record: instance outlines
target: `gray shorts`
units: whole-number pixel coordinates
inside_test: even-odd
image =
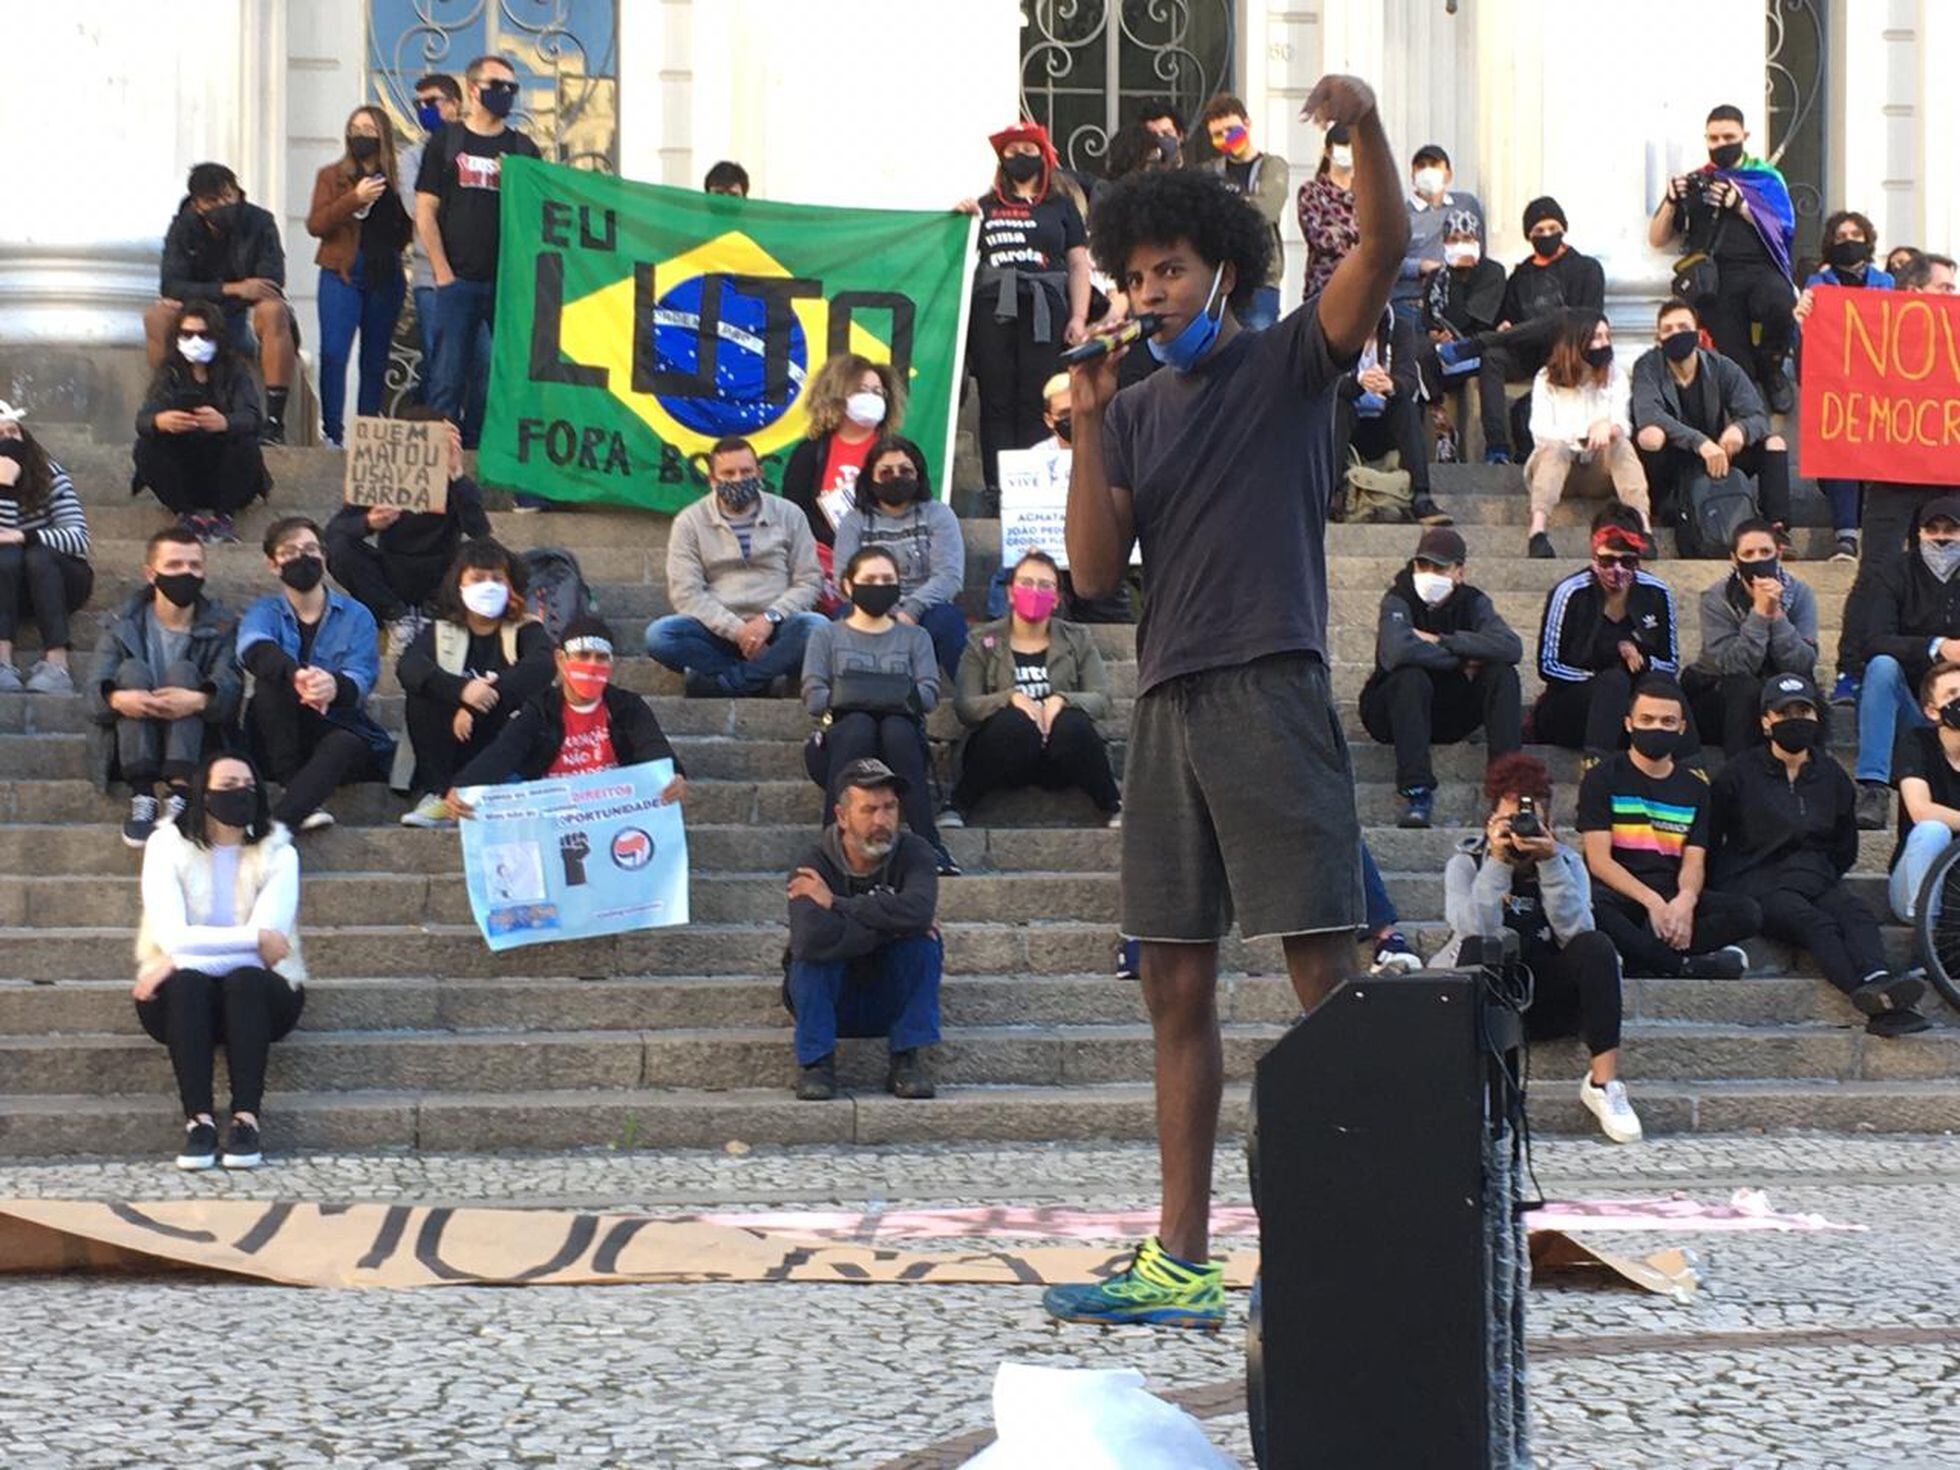
[[[1134,705],[1124,790],[1121,928],[1126,938],[1202,943],[1224,937],[1236,917],[1246,939],[1356,929],[1363,917],[1359,830],[1349,754],[1325,663],[1312,654],[1296,652],[1182,676],[1148,690]]]

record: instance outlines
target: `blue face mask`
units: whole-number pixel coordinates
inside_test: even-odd
[[[443,123],[438,104],[431,102],[417,104],[416,115],[420,125],[427,133],[433,133],[442,127]]]
[[[1189,372],[1214,343],[1220,329],[1220,317],[1212,314],[1222,279],[1222,261],[1217,269],[1203,309],[1169,343],[1161,343],[1153,337],[1147,340],[1147,347],[1153,358],[1179,372]]]

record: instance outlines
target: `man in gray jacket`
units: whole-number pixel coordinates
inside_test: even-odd
[[[1780,531],[1788,525],[1790,513],[1789,465],[1784,439],[1770,432],[1770,422],[1756,387],[1742,368],[1719,352],[1700,346],[1700,320],[1693,305],[1672,298],[1659,308],[1655,346],[1637,360],[1632,372],[1631,415],[1655,513],[1666,520],[1686,508],[1681,501],[1696,473],[1718,481],[1736,469],[1756,480],[1759,511]]]
[[[1702,592],[1699,602],[1701,652],[1681,681],[1705,744],[1719,736],[1724,752],[1731,755],[1764,742],[1760,717],[1760,696],[1764,681],[1783,673],[1813,678],[1818,652],[1818,616],[1814,592],[1781,564],[1774,528],[1767,520],[1751,519],[1738,525],[1730,543],[1732,571]]]
[[[821,570],[806,516],[781,498],[764,493],[759,458],[748,440],[732,437],[718,442],[707,456],[711,492],[678,514],[670,527],[667,561],[668,595],[676,613],[650,622],[644,637],[650,657],[685,676],[685,692],[691,697],[743,697],[764,694],[776,678],[792,678],[800,671],[810,631],[825,621],[813,611],[821,588]]]

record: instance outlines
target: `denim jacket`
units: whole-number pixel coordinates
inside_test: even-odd
[[[395,741],[367,712],[366,705],[380,673],[377,625],[369,609],[339,591],[327,589],[327,606],[308,657],[311,664],[351,681],[359,690],[359,700],[351,706],[329,706],[324,718],[359,735],[379,754],[391,752]],[[290,657],[298,659],[300,643],[298,619],[284,593],[271,594],[250,605],[239,624],[237,651],[241,664],[248,649],[258,642],[269,640]]]

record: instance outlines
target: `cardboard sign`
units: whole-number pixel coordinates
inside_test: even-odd
[[[1033,448],[1001,452],[998,456],[1001,498],[1000,520],[1003,568],[1014,566],[1028,550],[1038,549],[1053,557],[1063,571],[1069,569],[1065,538],[1066,510],[1073,453],[1067,449]],[[1142,565],[1140,548],[1131,546],[1130,566]]]
[[[1810,477],[1944,485],[1960,482],[1960,298],[1894,291],[1829,286],[1813,288],[1813,306],[1805,323],[1802,365],[1800,462],[1802,474]]]
[[[355,417],[347,440],[344,500],[349,505],[396,508],[411,513],[441,513],[445,510],[449,470],[449,429],[442,421],[412,421],[375,417]]]

